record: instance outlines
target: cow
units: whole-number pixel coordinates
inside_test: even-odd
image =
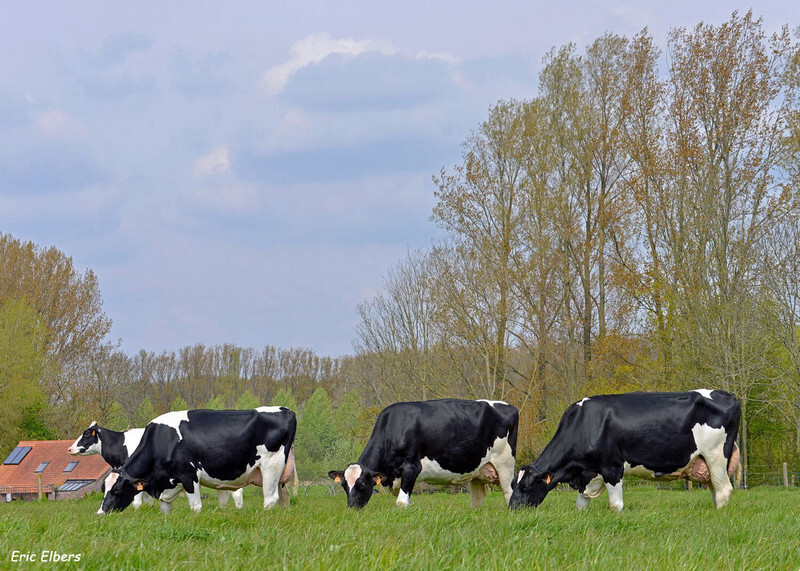
[[[336,482],[340,482],[346,494],[348,507],[363,508],[368,502],[377,483],[389,487],[397,495],[396,506],[403,507],[409,506],[411,492],[417,480],[438,484],[455,484],[470,483],[472,506],[477,509],[485,498],[485,483],[499,483],[507,503],[512,493],[511,484],[514,475],[518,420],[518,409],[502,401],[445,399],[439,400],[395,403],[384,409],[377,417],[370,439],[356,463],[351,464],[343,471],[331,470],[328,475]]]
[[[154,419],[146,426],[140,444],[124,464],[117,480],[103,500],[101,512],[124,511],[138,492],[145,491],[162,501],[162,511],[169,513],[172,500],[184,489],[191,509],[198,513],[202,507],[200,485],[223,490],[235,490],[251,484],[263,487],[263,507],[268,510],[278,504],[288,508],[289,494],[284,485],[292,478],[295,467],[291,452],[296,430],[295,413],[284,407],[260,407],[253,410],[189,410],[169,412]]]
[[[662,393],[637,392],[624,394],[592,396],[570,405],[564,413],[554,436],[537,459],[530,465],[522,467],[515,480],[509,507],[538,506],[558,483],[565,482],[580,492],[577,503],[579,509],[588,507],[589,498],[598,496],[604,484],[608,491],[610,507],[615,511],[623,510],[622,483],[623,475],[628,474],[643,478],[661,480],[686,479],[708,482],[714,507],[721,508],[728,503],[733,489],[729,477],[729,470],[739,464],[736,442],[741,413],[740,403],[735,396],[720,390],[698,389],[690,392]]]
[[[130,455],[137,448],[144,432],[143,428],[130,429],[123,432],[113,430],[100,426],[95,420],[68,449],[68,453],[72,455],[88,455],[99,454],[112,468],[102,485],[103,494],[106,495],[118,478],[119,470]],[[235,506],[240,509],[243,507],[243,489],[233,491],[223,490],[218,490],[218,500],[221,507],[226,507],[230,496],[233,497]],[[134,498],[132,504],[135,510],[141,506],[143,499],[148,503],[152,504],[152,498],[147,493],[139,493]]]

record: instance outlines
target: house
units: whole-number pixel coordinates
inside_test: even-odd
[[[0,466],[0,501],[10,501],[14,499],[32,500],[37,498],[40,492],[49,499],[81,498],[88,493],[100,490],[103,482],[111,469],[100,455],[84,456],[72,456],[67,451],[73,440],[55,440],[53,441],[21,441]]]

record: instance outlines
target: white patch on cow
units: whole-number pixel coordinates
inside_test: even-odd
[[[621,480],[615,485],[606,484],[606,488],[609,496],[609,503],[612,510],[619,512],[623,510],[623,484]]]
[[[489,404],[494,407],[495,405],[500,404],[505,405],[509,404],[504,401],[498,400],[478,399],[477,402],[485,402]]]
[[[583,403],[591,399],[588,398],[590,397],[584,397],[584,398],[574,404],[576,404],[582,407]]]
[[[710,400],[713,400],[711,395],[712,391],[713,390],[705,389],[697,389],[692,392],[697,392],[703,396],[704,397]]]
[[[517,482],[521,481],[524,475],[524,470],[520,470],[517,476]]]
[[[628,462],[624,462],[624,474],[643,479],[653,480],[657,479],[655,475],[655,472],[641,465],[631,466]]]
[[[356,464],[352,464],[347,467],[344,473],[344,477],[349,489],[353,489],[356,482],[362,473],[362,469],[360,465]]]
[[[397,507],[404,508],[410,506],[410,496],[404,491],[400,489],[396,502]]]
[[[277,406],[262,406],[255,409],[255,410],[262,413],[276,413],[280,412],[283,407]]]
[[[141,440],[144,430],[143,428],[135,428],[124,432],[124,438],[123,443],[128,452],[128,456],[132,455],[138,446]]]
[[[586,487],[582,494],[589,499],[593,499],[599,497],[605,489],[605,485],[604,481],[602,477],[598,475],[589,482]]]
[[[172,411],[161,415],[151,421],[151,423],[162,424],[173,428],[176,432],[178,436],[178,440],[182,440],[182,436],[179,428],[181,422],[188,422],[188,411],[185,410],[181,411]]]

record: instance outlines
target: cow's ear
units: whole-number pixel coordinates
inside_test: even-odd
[[[373,473],[372,478],[375,483],[375,485],[379,485],[383,482],[388,480],[387,476],[381,473]]]
[[[328,472],[328,476],[332,479],[337,483],[341,481],[343,478],[343,472],[341,471],[335,471],[333,470]]]

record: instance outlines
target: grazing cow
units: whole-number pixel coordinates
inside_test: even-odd
[[[71,455],[88,455],[99,454],[111,466],[112,470],[103,482],[102,489],[105,496],[118,478],[119,470],[138,445],[144,432],[144,428],[135,428],[122,432],[109,429],[99,426],[95,420],[67,450]],[[228,502],[229,496],[233,496],[235,506],[240,509],[243,507],[243,489],[232,491],[224,490],[218,490],[218,497],[219,505],[224,508]],[[132,503],[135,510],[141,506],[143,499],[152,505],[152,498],[147,494],[143,492],[135,496]]]
[[[386,408],[378,416],[371,436],[357,463],[351,464],[343,471],[330,471],[329,476],[344,487],[349,507],[362,508],[368,503],[376,483],[391,487],[397,495],[396,505],[402,508],[409,505],[411,492],[417,480],[438,484],[457,484],[470,482],[472,506],[478,508],[485,497],[485,483],[499,483],[507,503],[512,493],[511,484],[514,474],[518,419],[518,409],[501,401],[440,400],[396,403]]]
[[[292,478],[294,463],[290,456],[296,430],[295,412],[283,407],[261,407],[254,410],[194,410],[169,412],[154,419],[146,427],[139,446],[124,464],[119,477],[103,500],[101,512],[121,511],[129,505],[137,492],[145,491],[162,501],[162,509],[168,513],[171,502],[184,488],[192,510],[199,512],[202,507],[199,485],[226,490],[234,490],[253,484],[263,487],[264,506],[267,510],[279,503],[283,506],[289,506],[289,494],[284,485]]]
[[[583,399],[567,408],[554,436],[534,463],[521,469],[515,480],[515,488],[508,507],[537,506],[558,483],[566,482],[579,491],[578,508],[586,508],[590,498],[600,494],[603,481],[608,492],[611,509],[617,511],[623,510],[622,481],[624,473],[648,479],[667,480],[684,478],[708,483],[714,505],[719,509],[727,504],[733,489],[727,471],[738,464],[738,449],[735,443],[739,426],[741,410],[739,400],[725,391],[701,389],[682,393],[635,393],[595,396]]]

